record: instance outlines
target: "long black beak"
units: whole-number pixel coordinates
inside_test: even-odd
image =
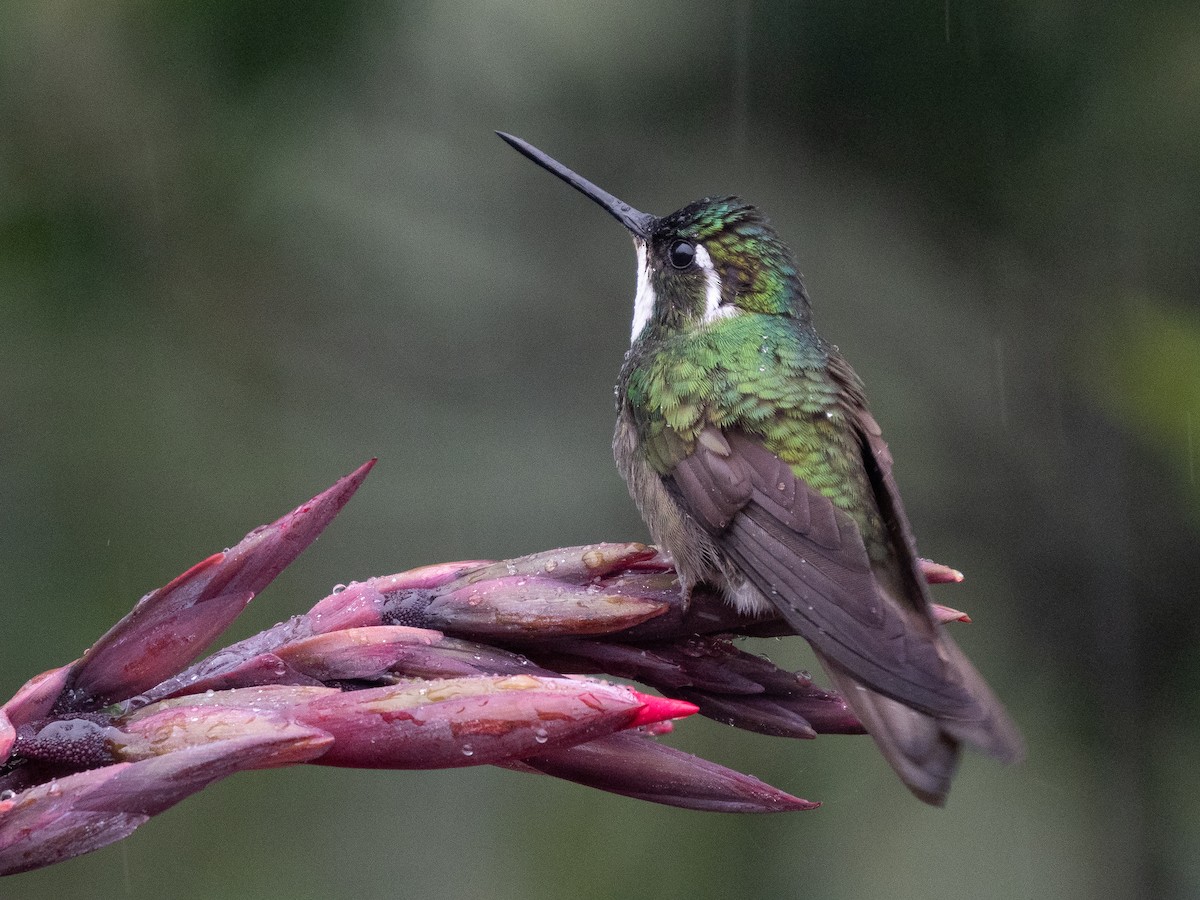
[[[496,131],[497,135],[515,149],[538,165],[560,178],[604,208],[635,236],[644,240],[648,239],[657,217],[639,211],[600,188],[523,140],[507,133]]]

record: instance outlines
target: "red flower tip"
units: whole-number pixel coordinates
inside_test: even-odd
[[[939,604],[932,604],[932,608],[935,620],[940,624],[945,624],[951,622],[959,622],[971,625],[972,621],[968,614],[959,610]]]
[[[629,727],[648,725],[674,719],[682,718],[693,715],[699,711],[699,707],[690,702],[645,694],[633,690],[634,695],[643,705],[638,709],[634,719]]]

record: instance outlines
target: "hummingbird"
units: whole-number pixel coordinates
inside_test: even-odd
[[[862,382],[841,353],[814,330],[809,299],[794,256],[759,210],[735,196],[700,199],[660,218],[631,207],[518,137],[497,132],[513,148],[600,205],[632,234],[638,265],[631,342],[619,374],[613,452],[618,467],[655,543],[672,557],[686,598],[697,583],[708,583],[743,614],[779,614],[808,644],[899,778],[919,799],[937,806],[944,804],[964,744],[1009,763],[1024,756],[1020,733],[988,685],[935,618],[881,430],[868,408]]]

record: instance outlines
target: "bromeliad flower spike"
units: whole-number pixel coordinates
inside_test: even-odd
[[[767,812],[812,809],[818,805],[659,742],[672,720],[696,713],[769,735],[810,738],[819,733],[862,734],[861,724],[840,697],[733,645],[732,636],[787,634],[783,620],[744,617],[700,588],[684,606],[674,570],[656,550],[640,544],[604,544],[555,550],[508,561],[446,563],[339,587],[309,611],[190,664],[263,588],[313,541],[363,482],[373,460],[300,507],[147,595],[80,659],[35,677],[0,708],[0,874],[13,874],[68,859],[123,838],[152,816],[220,779],[244,770],[310,764],[371,768],[422,769],[492,764],[520,772],[541,773],[643,800],[706,811]],[[601,673],[632,679],[658,690],[660,697],[592,677]],[[929,580],[954,580],[954,571],[929,563]],[[944,622],[963,616],[942,608]]]
[[[498,133],[508,144],[600,205],[631,233],[637,253],[638,271],[631,344],[620,372],[613,455],[654,540],[672,555],[685,593],[702,583],[716,586],[742,612],[778,614],[808,642],[896,772],[917,797],[934,805],[944,804],[963,744],[1010,763],[1024,754],[1017,728],[976,670],[938,622],[920,570],[886,444],[866,404],[862,383],[835,347],[822,340],[813,326],[810,304],[793,255],[759,211],[736,197],[703,198],[661,218],[636,210],[519,138]]]

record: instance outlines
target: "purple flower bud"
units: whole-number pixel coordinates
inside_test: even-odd
[[[521,770],[531,770],[633,798],[696,810],[727,812],[774,812],[813,809],[821,805],[788,794],[754,778],[665,745],[637,732],[624,732],[564,749],[543,753],[505,767]]]
[[[968,625],[972,621],[967,613],[958,610],[950,607],[934,603],[932,608],[935,620],[941,624],[946,624],[952,622],[960,622]]]
[[[476,582],[436,594],[412,609],[410,613],[420,615],[420,625],[472,637],[522,637],[538,639],[575,635],[607,634],[631,627],[665,612],[668,605],[650,598],[606,591],[603,585],[578,585],[542,576],[506,575]],[[399,606],[388,608],[395,621],[402,621],[408,610]]]
[[[964,579],[963,573],[948,566],[921,557],[918,561],[919,568],[926,581],[930,584],[949,583],[961,583]]]
[[[0,797],[0,875],[12,874],[58,862],[94,850],[127,836],[147,819],[219,779],[242,770],[303,763],[325,750],[330,739],[317,730],[290,723],[284,728],[213,743],[205,743],[131,763],[120,763],[55,779],[8,798]]]
[[[519,676],[477,677],[413,683],[343,693],[314,700],[297,713],[299,720],[333,734],[335,742],[316,763],[371,768],[442,768],[483,764],[516,758],[588,740],[652,720],[691,714],[693,705],[647,697],[622,686],[597,681]],[[652,709],[648,718],[642,711]]]
[[[399,626],[379,626],[371,628],[353,628],[294,641],[279,647],[278,655],[294,669],[323,682],[354,680],[371,680],[393,675],[427,678],[442,678],[486,674],[557,674],[540,670],[525,658],[499,649],[446,637],[437,631]]]
[[[441,632],[398,626],[358,627],[316,635],[286,644],[278,650],[279,656],[295,669],[321,681],[373,678],[391,672],[409,655],[419,653],[442,639]]]
[[[355,492],[374,464],[373,459],[306,503],[272,523],[254,530],[232,549],[211,556],[166,585],[143,597],[131,612],[98,641],[83,658],[73,676],[72,690],[103,702],[113,702],[142,692],[172,675],[189,662],[239,614],[252,597],[292,562],[320,533]]]
[[[130,718],[121,729],[114,729],[113,752],[118,761],[135,761],[223,742],[243,742],[249,739],[271,744],[299,734],[314,740],[321,734],[317,729],[297,723],[294,712],[314,697],[313,688],[299,688],[282,692],[274,692],[259,706],[241,706],[227,705],[221,702],[235,692],[223,692],[204,703],[173,703]],[[334,689],[318,688],[316,696],[334,695],[340,693]],[[326,735],[320,738],[321,747],[328,747],[333,739]],[[273,767],[271,763],[262,763],[255,768]],[[304,762],[316,757],[314,753],[305,757]]]
[[[117,721],[121,732],[114,753],[118,760],[138,759],[249,733],[271,732],[295,721],[328,733],[334,741],[318,763],[352,767],[425,769],[483,764],[591,739],[614,731],[693,714],[696,706],[683,701],[648,696],[623,686],[591,680],[523,675],[485,676],[402,683],[350,692],[334,688],[277,685],[221,691],[166,700],[135,710]]]

